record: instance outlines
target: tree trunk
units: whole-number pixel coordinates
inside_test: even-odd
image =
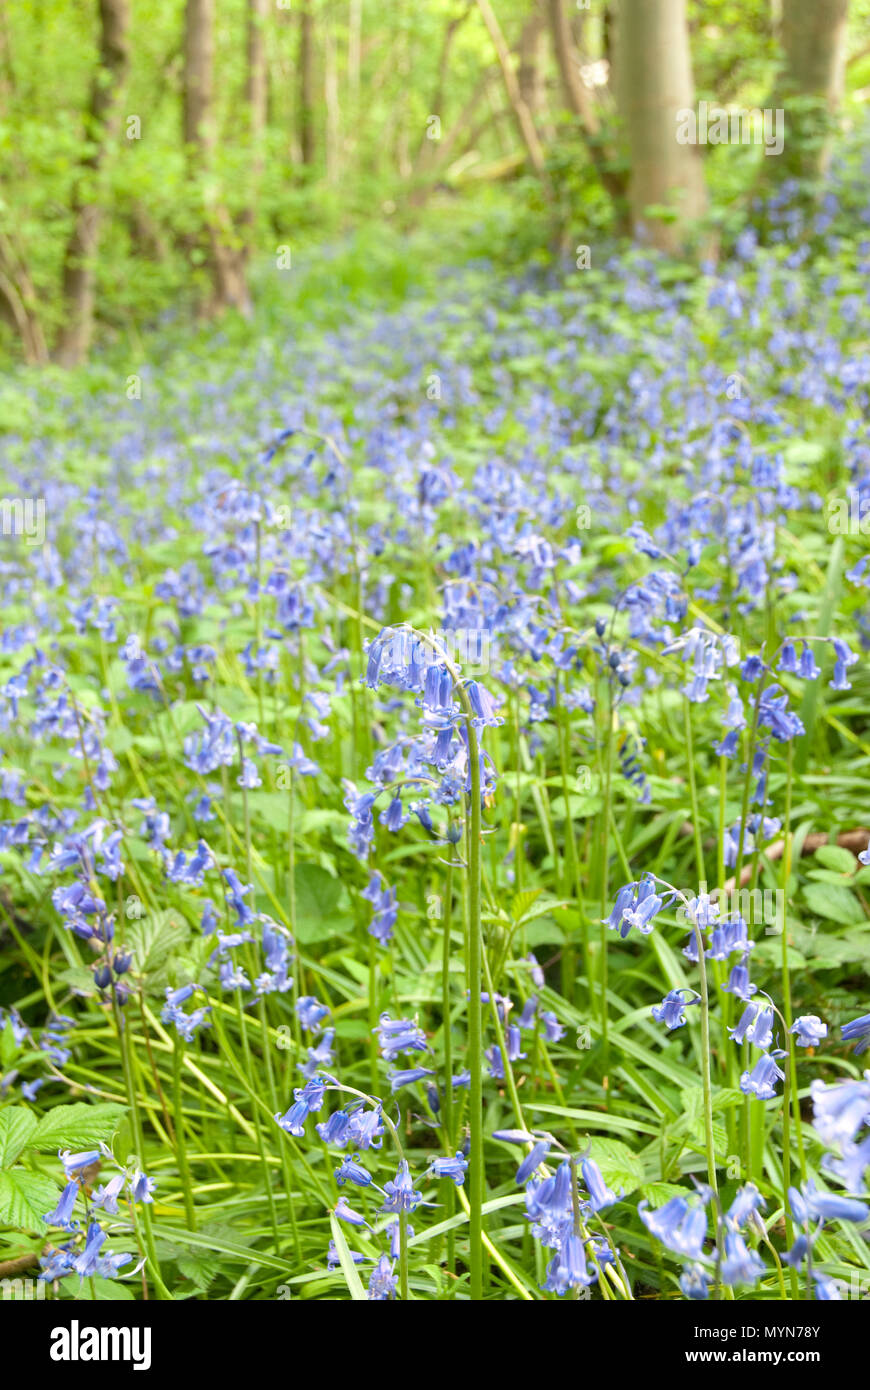
[[[831,119],[841,104],[844,88],[849,0],[783,0],[781,34],[785,65],[779,80],[776,101],[785,109],[785,148],[778,161],[780,174],[811,178],[824,173],[828,162]]]
[[[92,83],[87,119],[87,134],[91,149],[83,161],[73,196],[73,228],[65,253],[62,290],[64,306],[64,322],[57,339],[54,356],[61,365],[70,367],[80,364],[86,357],[92,335],[96,285],[96,263],[103,211],[99,199],[99,175],[109,149],[120,129],[120,99],[129,66],[129,10],[127,0],[99,0],[100,34],[98,62]]]
[[[11,238],[0,231],[0,316],[16,331],[20,341],[24,361],[30,365],[43,365],[49,360],[38,309],[38,301],[26,266],[13,247]]]
[[[704,213],[707,203],[702,159],[699,146],[677,142],[677,113],[695,106],[685,0],[620,0],[617,8],[616,73],[617,102],[625,125],[630,165],[629,197],[633,229],[636,239],[673,254],[686,248],[693,222]],[[646,215],[650,206],[669,207],[671,220]]]
[[[595,100],[581,78],[574,36],[565,9],[564,0],[548,0],[548,10],[554,50],[568,108],[577,117],[585,137],[589,154],[601,183],[613,202],[617,229],[627,231],[626,202],[626,177],[619,167],[611,144],[603,138],[601,122]]]
[[[564,6],[564,0],[548,0],[549,18],[554,50],[565,96],[568,107],[580,121],[586,135],[593,138],[598,134],[600,124],[592,95],[581,79],[571,30]]]
[[[323,27],[324,53],[324,101],[326,113],[326,170],[328,183],[333,186],[337,185],[340,175],[341,133],[341,118],[339,98],[336,44],[331,22],[327,19]]]
[[[350,0],[348,27],[348,55],[347,62],[350,103],[352,111],[357,112],[360,93],[361,70],[362,25],[363,0]]]
[[[310,0],[302,0],[299,27],[299,58],[298,62],[299,78],[299,143],[302,162],[305,166],[313,165],[315,158],[315,104],[314,81],[314,21]]]
[[[494,47],[502,73],[506,93],[528,156],[530,164],[540,179],[547,195],[551,193],[550,185],[545,163],[545,157],[530,110],[521,92],[509,49],[489,0],[477,0],[478,6]]]
[[[521,95],[527,106],[533,120],[537,121],[544,109],[545,99],[545,89],[543,79],[543,55],[542,48],[545,35],[544,17],[537,5],[522,31],[518,47],[518,58],[517,80]]]
[[[193,177],[200,180],[212,172],[216,143],[213,109],[214,29],[214,0],[187,0],[185,14],[183,131]],[[244,254],[238,245],[229,215],[219,198],[204,209],[213,291],[212,301],[208,306],[209,312],[218,312],[229,306],[246,314],[250,312],[250,302],[244,274]]]
[[[264,151],[263,146],[267,128],[269,91],[265,25],[270,11],[269,0],[248,0],[247,29],[247,68],[245,94],[248,111],[248,124],[250,159],[250,183],[248,203],[241,219],[245,237],[244,254],[246,260],[250,257],[252,235],[255,224],[263,167]]]

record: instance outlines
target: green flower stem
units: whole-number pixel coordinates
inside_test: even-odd
[[[450,974],[453,885],[453,864],[448,862],[446,870],[444,890],[444,912],[442,926],[442,963],[441,978],[442,1000],[442,1026],[445,1082],[443,1101],[443,1126],[448,1152],[452,1150],[456,1140],[454,1121],[452,1024]],[[447,1233],[446,1246],[446,1261],[448,1270],[455,1274],[455,1233],[452,1227]],[[445,1206],[448,1219],[455,1213],[455,1185],[450,1179],[445,1184]]]
[[[473,1301],[480,1301],[483,1290],[483,1223],[482,1210],[484,1199],[482,1072],[481,960],[482,952],[480,901],[481,883],[480,849],[481,835],[481,796],[479,747],[468,698],[460,687],[466,706],[470,773],[468,863],[468,1063],[470,1071],[469,1110],[470,1136],[469,1174],[470,1232],[470,1294]]]
[[[183,1191],[185,1212],[188,1228],[191,1232],[196,1231],[196,1219],[184,1127],[184,1118],[181,1081],[182,1069],[183,1047],[182,1038],[176,1033],[174,1041],[173,1062],[173,1093],[174,1101],[176,1150],[180,1177]]]
[[[607,950],[608,946],[607,909],[609,890],[609,844],[611,809],[612,781],[613,709],[612,690],[609,685],[608,692],[604,774],[604,803],[601,820],[602,828],[602,842],[600,913],[600,951],[601,957],[599,978],[602,1040],[605,1066],[608,1054],[608,1010],[607,1001],[608,979]]]

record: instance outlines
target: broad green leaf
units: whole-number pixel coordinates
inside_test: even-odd
[[[590,1144],[590,1156],[598,1165],[607,1185],[623,1197],[627,1197],[642,1184],[645,1176],[642,1162],[634,1152],[625,1144],[609,1137],[594,1136]]]
[[[341,894],[341,883],[320,866],[313,864],[299,864],[295,868],[296,918],[294,926],[295,934],[299,941],[309,944],[329,939],[338,933],[345,924],[336,920],[336,910]]]
[[[56,1207],[60,1194],[59,1188],[50,1177],[18,1168],[0,1172],[0,1225],[33,1231],[42,1231],[45,1226],[44,1216]]]
[[[126,1108],[120,1104],[106,1103],[92,1105],[81,1102],[68,1105],[57,1106],[42,1117],[30,1141],[33,1147],[42,1152],[50,1152],[65,1149],[79,1150],[95,1146],[103,1141],[108,1142],[116,1131]]]
[[[811,911],[817,915],[832,921],[844,924],[853,923],[863,918],[864,912],[859,900],[848,888],[830,884],[810,883],[803,888],[803,897]]]
[[[846,874],[853,874],[857,866],[857,861],[851,851],[843,847],[835,845],[823,845],[816,850],[814,858],[820,862],[824,867]]]
[[[0,1168],[8,1168],[26,1147],[37,1126],[36,1116],[22,1107],[10,1107],[0,1111]]]

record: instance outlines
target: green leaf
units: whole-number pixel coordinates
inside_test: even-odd
[[[815,914],[835,922],[847,924],[861,920],[864,915],[861,904],[849,889],[831,884],[819,884],[815,883],[806,885],[803,890],[803,897],[811,911]]]
[[[45,1226],[44,1216],[56,1207],[60,1194],[59,1189],[53,1180],[46,1176],[17,1168],[0,1173],[0,1225],[41,1232]]]
[[[19,1045],[16,1041],[11,1018],[8,1018],[0,1032],[0,1062],[4,1070],[11,1067],[12,1062],[20,1050]]]
[[[187,924],[177,912],[166,911],[146,915],[127,923],[124,941],[125,947],[133,951],[135,969],[147,977],[149,986],[159,988],[165,983],[165,971],[170,957],[175,950],[186,945],[190,933]]]
[[[341,928],[335,919],[337,906],[341,893],[341,883],[320,866],[312,864],[298,864],[295,868],[296,911],[295,934],[298,940],[305,943],[313,943],[329,939]]]
[[[78,1150],[96,1145],[111,1138],[116,1131],[126,1108],[120,1104],[110,1103],[91,1105],[83,1102],[67,1105],[57,1106],[42,1117],[30,1141],[33,1147],[42,1152],[51,1152],[67,1148]]]
[[[30,1138],[37,1126],[36,1116],[22,1107],[10,1107],[0,1112],[0,1169],[9,1167],[28,1144]]]
[[[815,852],[814,858],[820,862],[824,867],[850,875],[854,873],[856,866],[855,856],[848,849],[836,845],[822,845]]]
[[[590,1156],[598,1165],[607,1185],[625,1197],[637,1189],[644,1181],[644,1168],[640,1159],[628,1146],[617,1140],[606,1137],[593,1137],[590,1144]]]

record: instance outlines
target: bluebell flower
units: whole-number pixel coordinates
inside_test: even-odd
[[[413,1212],[422,1200],[421,1194],[414,1188],[407,1160],[401,1159],[399,1165],[395,1179],[387,1181],[384,1186],[384,1202],[379,1210],[383,1212]]]
[[[47,1225],[72,1230],[78,1224],[72,1222],[72,1214],[79,1192],[79,1182],[73,1178],[65,1186],[54,1211],[45,1214],[44,1219]]]
[[[401,1223],[399,1217],[394,1217],[385,1224],[384,1230],[389,1234],[390,1248],[390,1256],[394,1260],[399,1258],[401,1247]],[[414,1234],[414,1228],[410,1223],[406,1222],[407,1239],[410,1241]]]
[[[330,1009],[312,996],[301,996],[296,1003],[296,1013],[303,1027],[316,1032],[320,1031],[322,1023],[330,1014]]]
[[[361,1155],[357,1154],[352,1156],[348,1155],[342,1161],[335,1173],[336,1182],[340,1186],[349,1181],[356,1186],[364,1188],[372,1185],[373,1179],[370,1173],[362,1165],[359,1161]]]
[[[334,1241],[330,1240],[327,1253],[327,1269],[332,1270],[339,1268],[341,1264],[341,1260],[336,1246]],[[348,1253],[354,1265],[362,1265],[365,1261],[365,1257],[361,1253],[349,1250]]]
[[[565,1029],[553,1011],[548,1010],[542,1012],[540,1016],[544,1031],[544,1038],[546,1042],[558,1042],[565,1034]],[[520,1054],[521,1057],[526,1054]]]
[[[116,1215],[118,1211],[118,1200],[122,1193],[126,1182],[125,1176],[122,1172],[111,1178],[108,1183],[100,1187],[93,1192],[91,1200],[94,1206],[103,1208],[109,1215]]]
[[[316,1046],[307,1048],[307,1061],[299,1067],[302,1075],[308,1079],[312,1078],[316,1073],[333,1064],[333,1047],[336,1029],[332,1028],[327,1028]]]
[[[870,1120],[870,1071],[863,1080],[853,1079],[828,1085],[819,1079],[813,1081],[810,1088],[814,1109],[813,1125],[825,1144],[835,1146],[854,1139],[859,1129]]]
[[[843,1296],[836,1282],[829,1276],[820,1271],[812,1270],[815,1289],[815,1296],[817,1301],[843,1301]]]
[[[843,1041],[850,1042],[858,1040],[858,1044],[855,1049],[855,1054],[858,1055],[865,1051],[870,1045],[870,1012],[853,1020],[842,1026],[841,1033]]]
[[[868,1210],[865,1203],[852,1198],[830,1193],[819,1191],[813,1181],[809,1180],[804,1188],[803,1197],[808,1218],[822,1221],[837,1220],[853,1223],[862,1223],[868,1219]]]
[[[784,1080],[784,1073],[777,1064],[775,1058],[783,1056],[782,1051],[762,1055],[755,1064],[751,1071],[743,1071],[740,1080],[740,1090],[747,1095],[753,1095],[760,1100],[771,1099],[776,1096],[775,1085],[777,1080]]]
[[[425,1033],[418,1027],[414,1021],[405,1019],[393,1020],[387,1012],[380,1015],[380,1022],[375,1030],[383,1058],[388,1061],[394,1061],[401,1053],[422,1052],[429,1050]]]
[[[153,1203],[152,1193],[156,1185],[155,1180],[148,1177],[141,1171],[137,1170],[131,1174],[130,1183],[131,1192],[134,1202]]]
[[[832,643],[836,657],[833,678],[829,683],[830,687],[836,690],[849,691],[852,687],[846,676],[847,668],[854,664],[859,659],[841,639],[833,638]]]
[[[358,1227],[366,1226],[367,1223],[363,1215],[354,1211],[343,1197],[340,1197],[337,1202],[333,1210],[336,1216],[348,1224]]]
[[[684,1009],[692,1005],[700,1003],[700,997],[696,996],[688,999],[682,997],[687,994],[694,995],[694,991],[686,989],[674,989],[667,993],[660,1004],[652,1007],[651,1012],[654,1019],[658,1022],[664,1023],[668,1031],[673,1030],[685,1025],[687,1021]]]
[[[753,1212],[766,1209],[766,1203],[758,1189],[753,1183],[748,1183],[738,1190],[724,1217],[726,1225],[733,1230],[741,1229],[749,1219]]]
[[[436,1177],[441,1178],[446,1177],[452,1179],[457,1186],[462,1186],[465,1174],[468,1167],[468,1161],[460,1151],[453,1157],[438,1157],[433,1160],[431,1166],[431,1173]]]
[[[100,1262],[100,1251],[107,1237],[97,1223],[91,1223],[88,1228],[85,1247],[81,1253],[73,1262],[74,1269],[82,1278],[98,1275]]]
[[[522,1186],[541,1164],[545,1160],[551,1146],[551,1141],[544,1139],[537,1141],[532,1149],[523,1159],[516,1173],[516,1182],[518,1186]],[[493,1137],[504,1137],[503,1133]]]
[[[382,1147],[384,1132],[384,1128],[381,1108],[369,1109],[360,1107],[351,1114],[349,1131],[350,1141],[362,1149],[378,1149]]]
[[[731,993],[745,1001],[749,1001],[751,997],[757,990],[757,986],[750,982],[748,966],[745,958],[733,966],[730,971],[728,981],[722,985],[723,992]]]
[[[742,916],[738,915],[732,918],[718,923],[711,934],[709,947],[705,953],[708,958],[724,962],[732,953],[739,952],[744,959],[754,944],[749,940],[747,925]]]
[[[584,1158],[581,1162],[581,1170],[592,1208],[597,1213],[612,1205],[620,1200],[619,1196],[608,1187],[596,1162],[590,1158]]]
[[[822,1161],[822,1166],[840,1179],[848,1190],[853,1193],[863,1193],[866,1189],[866,1174],[870,1164],[870,1133],[859,1144],[847,1139],[841,1142],[841,1156],[826,1154]]]
[[[74,1153],[68,1150],[58,1152],[58,1157],[62,1164],[67,1178],[72,1177],[83,1169],[89,1167],[101,1158],[99,1150],[92,1150]]]
[[[548,1266],[544,1289],[562,1296],[573,1287],[588,1287],[598,1279],[598,1269],[587,1270],[584,1239],[571,1230],[564,1238],[561,1244],[558,1255],[554,1256]]]
[[[740,1044],[747,1041],[762,1049],[768,1049],[772,1042],[772,1030],[775,1012],[771,1006],[764,1006],[753,999],[746,1006],[736,1026],[728,1029],[731,1039]]]
[[[802,1047],[816,1047],[828,1035],[828,1025],[814,1015],[803,1015],[795,1019],[789,1031],[796,1037],[796,1045]]]
[[[534,1027],[534,1025],[537,1009],[537,1000],[536,996],[531,996],[526,1002],[520,1015],[517,1021],[517,1026],[522,1029],[528,1030]]]
[[[393,1298],[396,1290],[397,1280],[394,1271],[394,1266],[385,1254],[381,1254],[370,1275],[368,1287],[368,1300],[373,1301],[388,1301]]]
[[[725,1235],[725,1255],[721,1267],[721,1276],[724,1283],[729,1286],[740,1285],[754,1286],[764,1272],[764,1264],[757,1252],[747,1247],[744,1237],[738,1231],[728,1230]]]
[[[414,1083],[424,1078],[435,1074],[433,1070],[421,1067],[396,1069],[388,1074],[392,1093],[406,1086]]]
[[[669,1249],[691,1259],[699,1259],[703,1254],[703,1247],[707,1232],[707,1214],[704,1206],[685,1197],[677,1196],[672,1198],[662,1207],[652,1212],[648,1210],[648,1203],[644,1200],[638,1205],[638,1212],[643,1222],[652,1235]]]
[[[782,1260],[792,1268],[799,1269],[803,1264],[812,1247],[812,1241],[807,1233],[798,1233],[790,1249],[782,1255]]]
[[[697,1263],[685,1266],[679,1281],[680,1290],[687,1299],[699,1301],[706,1300],[709,1294],[710,1277],[703,1267]]]

